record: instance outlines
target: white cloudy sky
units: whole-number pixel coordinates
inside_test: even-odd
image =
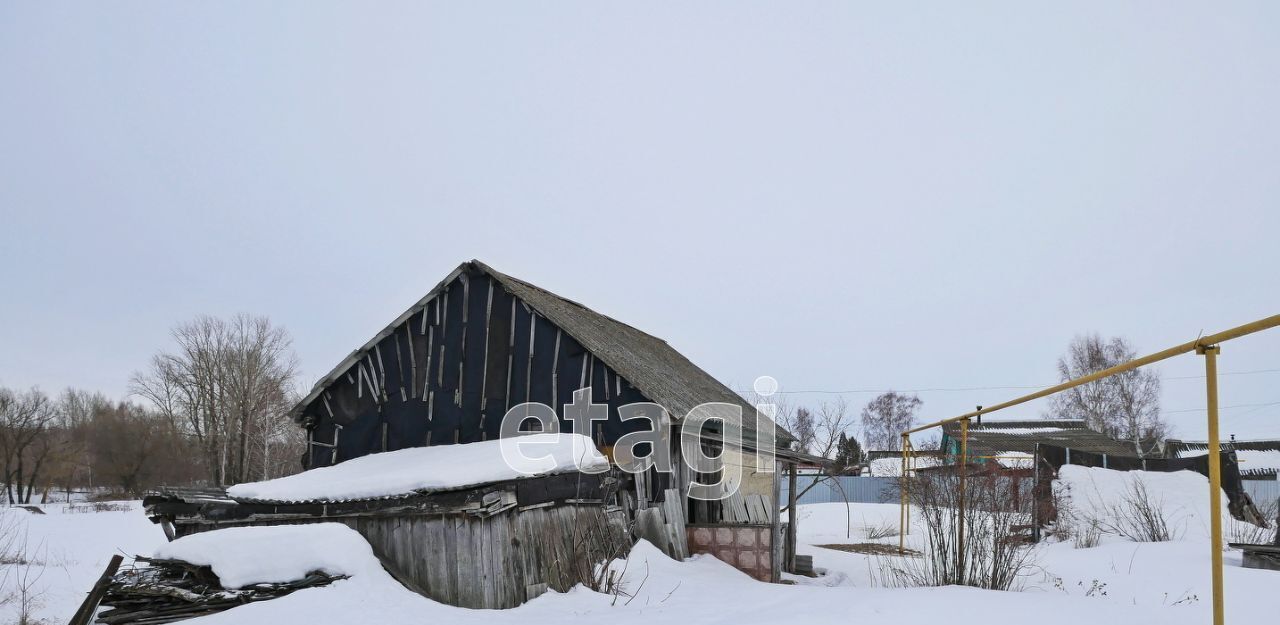
[[[1055,382],[1053,362],[1076,332],[1121,333],[1146,352],[1280,311],[1280,125],[1280,3],[1108,2],[1067,3],[675,2],[84,3],[3,2],[0,14],[0,385],[83,386],[122,397],[130,374],[167,343],[170,326],[199,314],[265,313],[292,332],[308,385],[465,259],[477,258],[663,337],[714,374],[738,387],[769,373],[790,390],[867,390],[1029,386]],[[1280,331],[1225,346],[1221,370],[1253,373],[1223,377],[1224,432],[1280,435],[1280,402],[1280,379]],[[1188,437],[1203,430],[1201,361],[1189,355],[1160,366],[1169,416]],[[921,392],[927,417],[942,417],[1019,394],[1019,389]]]

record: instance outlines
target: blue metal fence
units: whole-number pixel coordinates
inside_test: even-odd
[[[797,492],[801,493],[798,500],[798,504],[844,502],[846,494],[850,503],[884,503],[897,501],[897,478],[887,477],[841,476],[824,479],[814,475],[799,475],[797,479]],[[781,500],[785,506],[789,496],[787,480],[783,479],[782,483]],[[821,479],[820,483],[812,484]]]
[[[798,504],[844,502],[846,494],[850,503],[891,503],[897,501],[897,478],[885,477],[841,476],[825,479],[812,475],[799,475],[797,479],[797,491],[801,493]],[[1280,481],[1270,480],[1243,480],[1244,487],[1254,502],[1261,508],[1278,504],[1280,500]],[[788,499],[788,482],[783,478],[780,500],[784,506]],[[1022,486],[1029,489],[1031,485],[1031,480],[1024,480]],[[821,480],[819,484],[809,487],[813,482]]]

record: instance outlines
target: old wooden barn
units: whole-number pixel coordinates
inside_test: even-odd
[[[794,505],[789,523],[779,518],[779,480],[786,468],[811,458],[792,450],[793,436],[766,419],[767,431],[758,431],[755,407],[657,337],[473,260],[463,264],[321,379],[295,409],[295,420],[306,429],[309,449],[303,462],[307,480],[324,482],[326,473],[419,448],[478,448],[497,441],[501,419],[510,407],[527,401],[554,406],[563,432],[573,431],[564,406],[583,388],[595,402],[607,404],[608,417],[582,436],[608,460],[620,436],[649,426],[620,418],[619,407],[648,401],[664,407],[674,421],[670,447],[678,471],[631,474],[613,467],[605,473],[564,470],[543,475],[471,480],[462,486],[422,487],[371,497],[263,498],[237,486],[226,492],[166,491],[147,500],[151,516],[176,535],[231,525],[341,520],[368,538],[386,567],[409,587],[442,602],[469,607],[511,607],[549,587],[564,590],[583,579],[592,566],[642,536],[675,556],[708,552],[763,581],[775,581],[794,556]],[[764,451],[774,471],[748,471],[737,493],[721,501],[696,501],[688,497],[690,481],[711,482],[718,476],[691,473],[680,460],[682,417],[695,407],[712,401],[741,408],[744,419],[725,414],[725,423],[699,429],[701,447],[727,465],[754,466]],[[492,461],[475,458],[466,469],[490,477]],[[740,436],[742,449],[723,443]],[[346,480],[334,472],[333,483]]]

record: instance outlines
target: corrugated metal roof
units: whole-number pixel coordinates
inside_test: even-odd
[[[1249,439],[1247,440],[1227,440],[1220,443],[1220,451],[1235,451],[1239,462],[1240,475],[1255,476],[1274,476],[1280,473],[1280,439]],[[1207,454],[1209,447],[1207,440],[1187,441],[1171,439],[1166,443],[1166,456],[1178,458],[1193,457]]]
[[[1137,456],[1133,442],[1121,441],[1087,428],[1082,420],[1064,419],[1018,419],[1014,420],[985,420],[980,424],[972,422],[969,429],[968,443],[970,455],[997,457],[1011,453],[1033,454],[1037,443],[1049,444],[1084,451],[1114,455]],[[944,425],[944,433],[948,438],[959,439],[960,427],[958,423]]]

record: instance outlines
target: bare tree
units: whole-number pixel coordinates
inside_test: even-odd
[[[881,450],[899,450],[901,446],[901,433],[915,425],[915,416],[923,402],[917,396],[888,391],[871,400],[862,410],[861,415],[863,429],[868,449]]]
[[[851,435],[855,425],[855,421],[849,410],[848,403],[842,396],[838,396],[833,401],[825,401],[818,406],[814,427],[814,444],[813,453],[824,458],[834,458],[840,450],[841,437]]]
[[[833,476],[846,473],[851,467],[846,463],[851,459],[847,452],[851,449],[856,449],[856,433],[852,432],[855,422],[843,397],[839,397],[833,401],[823,402],[814,412],[802,407],[788,412],[793,417],[787,422],[792,432],[803,431],[805,435],[795,434],[802,442],[802,450],[829,460],[821,469],[822,473],[796,494],[797,500],[819,483],[831,483],[842,490],[838,481],[831,480]],[[848,442],[851,437],[855,442],[851,448]]]
[[[838,451],[841,435],[852,436],[856,423],[850,414],[847,401],[842,397],[821,403],[815,408],[794,405],[784,398],[773,396],[762,398],[752,393],[747,393],[748,400],[754,405],[762,403],[770,403],[774,405],[774,421],[796,437],[801,451],[830,459]]]
[[[788,414],[789,418],[784,426],[795,436],[801,450],[807,452],[813,452],[817,444],[817,431],[814,414],[808,409],[804,407],[799,407]]]
[[[8,503],[30,503],[31,496],[44,468],[58,447],[58,441],[51,436],[58,415],[55,404],[39,389],[34,388],[26,392],[18,393],[0,388],[0,453],[4,460],[4,479]]]
[[[51,460],[48,472],[49,477],[46,490],[55,486],[59,487],[69,499],[72,492],[77,486],[93,486],[93,468],[88,449],[90,427],[98,411],[111,405],[110,401],[100,393],[68,388],[58,397],[56,429],[50,435],[59,439],[58,452]]]
[[[122,402],[115,405],[100,406],[89,425],[88,450],[100,482],[130,496],[138,496],[148,489],[164,483],[188,483],[196,476],[193,465],[187,459],[189,451],[188,439],[165,418],[138,405]]]
[[[1121,373],[1058,393],[1051,398],[1045,418],[1070,418],[1083,419],[1088,427],[1117,439],[1132,441],[1140,454],[1143,440],[1162,439],[1168,432],[1168,426],[1161,418],[1159,408],[1160,380],[1155,370],[1143,368]],[[1095,333],[1074,337],[1065,355],[1059,358],[1057,366],[1060,381],[1067,381],[1121,364],[1137,357],[1136,351],[1122,336],[1105,340]]]
[[[174,353],[161,353],[154,357],[148,370],[134,375],[132,391],[147,400],[176,427],[196,440],[212,482],[221,485],[256,479],[270,462],[272,439],[280,437],[280,422],[285,419],[293,395],[291,386],[296,375],[296,361],[288,333],[263,317],[240,315],[228,320],[204,316],[175,328],[172,334],[179,349]]]

